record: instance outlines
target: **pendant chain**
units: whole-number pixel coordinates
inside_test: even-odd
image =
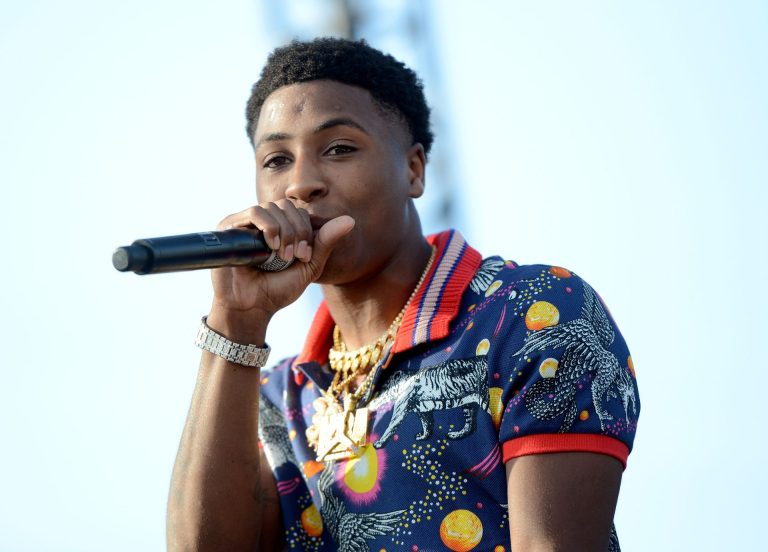
[[[350,383],[362,372],[369,367],[376,364],[388,345],[393,342],[403,318],[409,306],[415,297],[431,268],[436,254],[436,248],[432,246],[429,260],[417,283],[406,302],[385,333],[370,344],[365,345],[350,352],[342,340],[339,326],[335,325],[333,333],[334,344],[329,353],[329,364],[334,373],[334,379],[328,390],[338,398],[342,392],[348,392]],[[369,378],[359,386],[364,387]]]
[[[436,256],[436,247],[432,246],[429,260],[416,285],[405,304],[385,333],[373,343],[349,352],[342,340],[338,326],[334,326],[334,345],[329,352],[329,364],[334,373],[333,381],[327,390],[321,390],[322,395],[313,402],[316,411],[311,425],[306,432],[308,442],[317,452],[318,461],[341,459],[357,455],[367,442],[368,408],[357,408],[357,402],[368,392],[376,373],[375,367],[395,337],[407,309],[415,297],[431,268]],[[354,392],[350,392],[350,385],[368,366],[372,367],[364,379]],[[343,410],[338,402],[344,394]]]

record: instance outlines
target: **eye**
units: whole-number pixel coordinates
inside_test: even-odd
[[[357,148],[349,145],[343,144],[334,144],[327,149],[326,152],[327,155],[334,156],[342,155],[350,153],[357,151]]]
[[[290,160],[289,158],[283,155],[273,155],[265,160],[263,164],[263,168],[270,169],[276,169],[281,167],[287,164]]]

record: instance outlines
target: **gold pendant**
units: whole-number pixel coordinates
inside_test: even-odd
[[[332,460],[346,459],[360,454],[362,447],[366,445],[367,440],[369,412],[367,408],[354,409],[352,404],[347,403],[343,412],[331,413],[323,416],[319,429],[317,452],[317,460],[321,462]]]
[[[332,396],[324,394],[313,401],[313,405],[315,413],[312,418],[312,424],[306,429],[306,435],[308,443],[313,449],[317,450],[320,430],[326,423],[326,418],[333,414],[342,412],[340,405]]]

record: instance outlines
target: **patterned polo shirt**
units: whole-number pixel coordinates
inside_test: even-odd
[[[523,455],[583,450],[612,456],[625,465],[633,442],[639,410],[634,368],[626,344],[600,298],[584,280],[565,268],[543,265],[521,266],[497,256],[483,259],[455,230],[427,238],[437,249],[435,262],[407,310],[393,344],[377,366],[372,386],[360,402],[370,408],[369,441],[357,458],[319,463],[304,434],[315,412],[313,402],[330,384],[333,376],[327,362],[334,323],[325,304],[320,305],[301,354],[262,373],[259,437],[276,480],[288,549],[315,551],[471,550],[501,552],[510,550],[504,461]],[[619,549],[614,531],[608,550]]]

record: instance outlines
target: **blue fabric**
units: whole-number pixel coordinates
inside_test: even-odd
[[[581,450],[606,453],[623,462],[632,446],[640,406],[632,363],[625,342],[601,300],[583,280],[563,268],[540,265],[520,266],[495,256],[485,260],[461,298],[461,306],[446,338],[432,341],[395,355],[387,368],[376,375],[368,407],[372,410],[369,442],[360,458],[319,464],[304,435],[315,411],[311,404],[332,381],[331,370],[314,362],[293,366],[290,358],[263,372],[260,437],[276,479],[289,550],[510,550],[504,459],[521,454]]]

